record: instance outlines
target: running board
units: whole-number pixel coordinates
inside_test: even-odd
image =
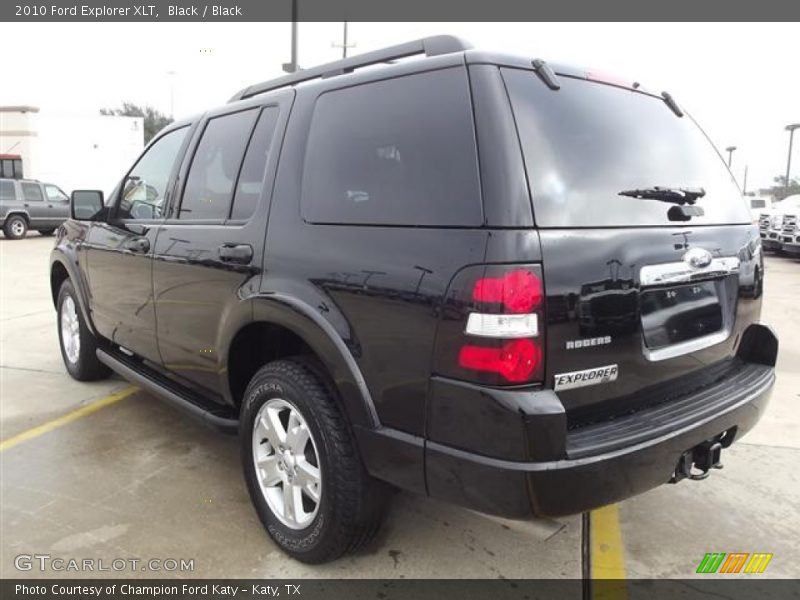
[[[181,393],[165,382],[159,381],[162,377],[155,373],[142,372],[129,365],[128,361],[98,347],[96,353],[99,360],[122,377],[142,387],[147,391],[195,417],[207,424],[226,433],[238,433],[239,422],[237,419],[223,416],[214,412],[225,410],[221,407],[212,409],[202,406],[200,402],[192,400],[187,393]]]

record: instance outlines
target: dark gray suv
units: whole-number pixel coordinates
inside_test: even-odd
[[[12,239],[24,238],[29,230],[39,231],[43,235],[51,235],[59,225],[69,217],[69,198],[57,185],[30,180],[0,179],[0,225],[6,237]]]

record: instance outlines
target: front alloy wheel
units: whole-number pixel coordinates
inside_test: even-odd
[[[272,398],[262,405],[253,423],[252,449],[261,491],[272,512],[283,524],[292,529],[303,529],[313,521],[319,509],[322,493],[322,481],[319,456],[314,438],[305,420],[297,408],[282,398]]]
[[[79,306],[75,289],[71,281],[67,279],[61,285],[57,299],[57,310],[58,330],[61,353],[67,371],[75,379],[81,381],[92,381],[107,377],[111,371],[96,357],[97,341],[85,323]]]
[[[60,317],[61,337],[64,354],[69,363],[73,364],[77,364],[80,354],[80,327],[76,307],[72,296],[67,295],[64,299],[61,305]]]

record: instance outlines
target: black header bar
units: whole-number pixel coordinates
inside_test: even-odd
[[[431,22],[570,21],[681,21],[685,22],[796,21],[800,19],[800,3],[783,0],[760,0],[756,2],[732,2],[728,0],[398,0],[297,0],[298,21],[427,21]],[[15,22],[55,21],[114,22],[198,22],[203,21],[226,22],[279,22],[292,20],[292,0],[218,0],[212,3],[201,0],[138,0],[142,3],[115,0],[5,0],[0,3],[0,21]],[[687,40],[680,34],[680,24],[676,24],[675,36],[654,43],[702,43],[702,40]]]

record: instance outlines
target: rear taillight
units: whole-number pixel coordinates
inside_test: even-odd
[[[484,303],[497,303],[502,304],[503,308],[513,313],[529,313],[540,305],[542,300],[542,287],[540,278],[532,272],[525,269],[516,268],[499,277],[487,277],[479,279],[474,285],[473,292],[473,297],[476,301]]]
[[[462,368],[498,374],[508,382],[521,383],[530,381],[533,374],[541,362],[541,351],[534,341],[527,339],[507,341],[499,348],[495,348],[472,345],[464,345],[459,354],[459,364]]]
[[[459,272],[451,284],[437,338],[436,370],[439,374],[491,385],[525,384],[542,381],[544,371],[543,316],[544,298],[541,269],[538,265],[513,266],[486,265],[466,268]]]

